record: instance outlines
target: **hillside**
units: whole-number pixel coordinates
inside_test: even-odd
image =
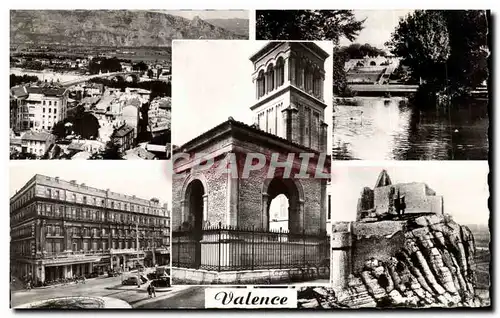
[[[10,44],[23,44],[27,43],[43,45],[53,44],[62,45],[108,46],[125,47],[156,46],[171,46],[171,39],[240,39],[244,37],[212,24],[198,18],[191,20],[163,13],[146,11],[118,10],[10,10]]]
[[[247,19],[242,19],[234,18],[232,19],[205,19],[205,21],[211,24],[225,29],[239,35],[248,37],[249,35],[249,20]]]

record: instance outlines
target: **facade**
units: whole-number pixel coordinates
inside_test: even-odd
[[[15,111],[11,111],[11,116],[15,116],[11,120],[12,128],[16,131],[24,131],[28,130],[43,131],[50,131],[57,122],[64,120],[67,116],[67,108],[68,92],[67,88],[53,87],[20,86],[11,88],[11,108],[13,107],[12,103],[15,103]]]
[[[91,187],[71,181],[65,181],[55,177],[50,177],[37,174],[24,185],[10,200],[11,254],[11,272],[18,277],[28,276],[36,283],[63,278],[85,275],[95,272],[100,273],[112,269],[122,269],[133,268],[138,263],[152,265],[153,260],[158,265],[169,264],[170,227],[168,207],[155,198],[148,200]]]
[[[50,148],[55,142],[55,136],[47,132],[28,131],[22,135],[21,140],[21,153],[28,153],[42,157]]]
[[[135,141],[134,132],[134,128],[130,126],[125,123],[126,124],[123,124],[115,130],[112,134],[110,138],[112,142],[116,144],[118,147],[120,152],[124,152],[133,147]]]
[[[251,57],[254,67],[253,80],[255,84],[257,101],[250,107],[254,114],[254,122],[261,130],[321,152],[327,151],[322,148],[326,143],[327,124],[324,120],[324,111],[326,107],[323,91],[325,74],[324,63],[329,55],[316,45],[311,43],[289,42],[271,42]]]
[[[256,81],[257,101],[251,106],[255,120],[251,126],[231,118],[174,150],[174,153],[194,154],[199,153],[206,154],[202,160],[213,160],[214,164],[206,169],[197,169],[198,160],[193,156],[174,162],[173,196],[172,218],[173,238],[173,278],[190,283],[234,283],[234,275],[225,274],[229,271],[247,271],[237,281],[260,283],[263,275],[271,275],[276,282],[287,280],[313,264],[317,275],[329,265],[329,242],[326,236],[326,178],[301,178],[295,177],[305,168],[309,176],[314,176],[318,168],[330,177],[330,162],[326,155],[326,124],[322,118],[326,104],[322,101],[324,64],[328,54],[313,43],[269,43],[251,58],[255,71],[253,76]],[[272,200],[283,194],[288,201],[287,231],[275,230],[270,207]],[[255,153],[263,154],[266,159],[263,167],[249,172],[248,176],[242,176],[246,161]],[[273,169],[271,158],[290,163],[290,175],[286,176],[282,168]],[[232,166],[237,173],[220,173],[218,166]],[[302,152],[312,155],[309,164],[304,166],[301,157]],[[300,81],[295,80],[295,66],[300,65],[298,73]],[[311,60],[306,64],[305,54]],[[256,269],[265,270],[257,273]]]
[[[444,205],[442,196],[436,195],[435,191],[430,188],[427,184],[421,182],[401,183],[393,184],[386,170],[383,170],[380,174],[373,190],[368,187],[363,188],[358,204],[358,214],[357,219],[374,218],[390,214],[397,215],[396,206],[398,202],[404,202],[405,206],[405,214],[424,214],[428,213],[437,214],[443,214]]]

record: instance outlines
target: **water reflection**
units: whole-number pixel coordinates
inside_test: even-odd
[[[388,98],[358,98],[360,106],[335,106],[333,129],[333,159],[340,160],[356,159],[375,160],[486,160],[488,155],[488,120],[487,100],[470,100],[459,105],[449,112],[433,109],[424,111],[406,103],[403,98],[396,97]]]

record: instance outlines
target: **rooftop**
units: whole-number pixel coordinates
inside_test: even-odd
[[[140,147],[136,147],[136,148],[126,151],[125,159],[140,159],[151,160],[155,158],[156,156],[152,153]]]
[[[40,132],[28,131],[22,136],[22,140],[33,141],[40,141],[44,142],[49,140],[49,139],[53,138],[53,135],[49,133],[45,132]]]
[[[66,88],[54,87],[45,87],[29,86],[27,87],[26,88],[28,93],[31,94],[41,94],[47,96],[57,96],[55,97],[61,96],[66,92]]]
[[[123,125],[116,129],[111,136],[112,137],[116,137],[120,138],[125,136],[131,132],[132,131],[134,131],[134,128],[126,124],[123,124]]]
[[[320,58],[325,59],[329,57],[329,54],[316,44],[312,42],[285,42],[287,43],[291,45],[301,45],[305,47],[313,52],[319,56]],[[274,41],[270,42],[250,57],[251,62],[255,62],[267,53],[276,47],[284,43],[284,42],[280,41]]]

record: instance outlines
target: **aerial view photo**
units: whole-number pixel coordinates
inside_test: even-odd
[[[171,126],[171,40],[176,39],[248,39],[248,13],[244,11],[90,10],[11,10],[10,15],[10,159],[168,159],[171,154],[170,130]]]

